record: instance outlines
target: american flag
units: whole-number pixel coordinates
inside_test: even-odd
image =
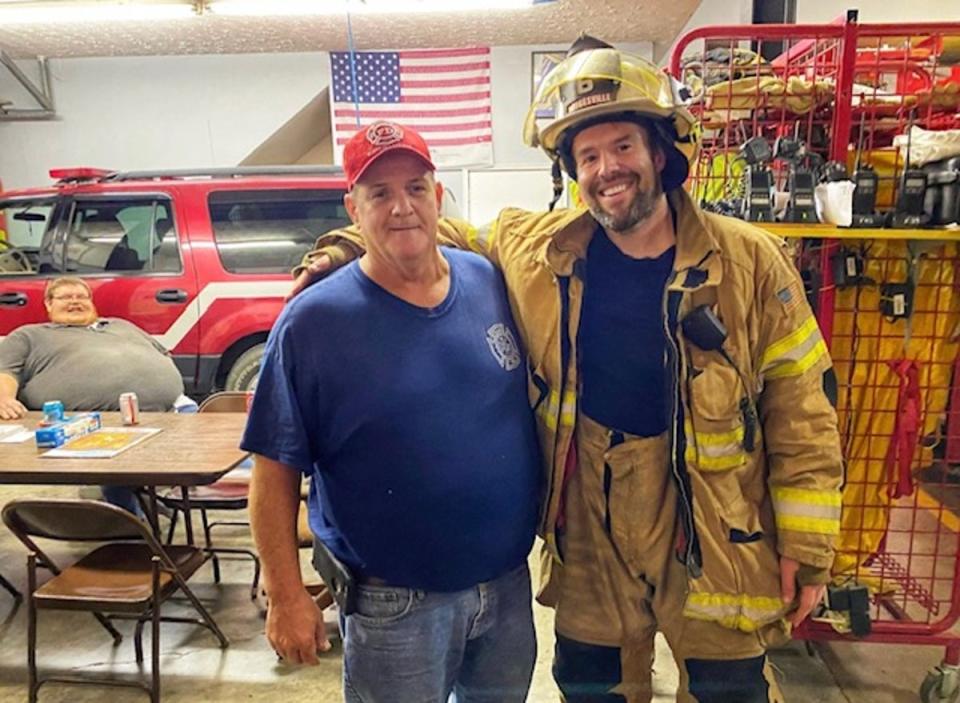
[[[395,51],[355,52],[356,91],[349,52],[331,52],[331,70],[333,86],[332,119],[334,130],[336,161],[341,164],[343,144],[360,128],[381,119],[391,120],[416,129],[428,143],[435,164],[440,168],[492,164],[492,134],[489,47]]]

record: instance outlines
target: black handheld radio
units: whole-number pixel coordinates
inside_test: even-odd
[[[753,403],[749,396],[750,390],[746,379],[736,364],[723,347],[728,335],[728,330],[709,305],[701,305],[683,317],[680,323],[685,338],[701,350],[718,352],[728,364],[734,368],[740,377],[747,395],[741,399],[738,406],[742,417],[744,432],[742,445],[745,451],[752,452],[756,445],[756,433],[759,421],[758,415]]]
[[[924,202],[928,183],[927,174],[923,169],[910,167],[910,159],[913,121],[912,111],[907,129],[907,145],[905,162],[901,176],[895,209],[890,221],[890,226],[897,229],[926,227],[930,221],[930,214],[925,211]]]

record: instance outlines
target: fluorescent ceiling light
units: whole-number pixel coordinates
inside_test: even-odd
[[[450,12],[522,9],[541,4],[547,4],[546,0],[457,0],[453,3],[449,0],[212,0],[207,6],[210,12],[221,15],[264,16],[291,15],[334,15],[343,14],[348,10],[353,14],[408,14],[422,12]]]
[[[187,18],[197,16],[193,2],[127,2],[120,0],[77,3],[55,3],[49,2],[27,3],[14,3],[9,6],[0,5],[0,24],[61,23],[118,21],[138,21]]]

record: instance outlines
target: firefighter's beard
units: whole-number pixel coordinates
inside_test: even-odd
[[[647,220],[653,213],[659,199],[663,193],[661,184],[658,177],[651,188],[644,189],[642,185],[638,185],[636,194],[627,208],[620,213],[610,212],[602,208],[599,203],[598,192],[606,184],[597,184],[592,187],[589,196],[585,200],[589,210],[596,220],[608,231],[620,234],[627,233],[639,224]]]

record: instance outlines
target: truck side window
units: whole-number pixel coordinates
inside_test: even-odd
[[[53,270],[53,233],[49,228],[51,215],[55,204],[52,200],[35,200],[18,199],[0,202],[0,275],[10,275],[27,276],[45,272],[40,270],[42,262],[46,264],[46,270]]]
[[[146,273],[179,272],[181,268],[178,241],[168,200],[152,198],[76,201],[71,214],[66,245],[65,265],[68,272],[85,273],[114,272],[142,272]]]
[[[288,273],[314,244],[316,237],[331,229],[348,225],[350,221],[342,202],[344,192],[340,190],[257,190],[217,191],[210,194],[208,204],[217,251],[225,270],[234,273]]]

